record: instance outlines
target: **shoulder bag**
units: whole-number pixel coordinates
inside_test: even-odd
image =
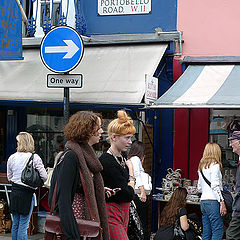
[[[84,238],[84,239],[88,238],[89,239],[97,237],[101,232],[100,222],[96,221],[94,217],[94,215],[90,201],[85,181],[83,177],[81,169],[79,167],[79,172],[85,196],[89,210],[90,214],[92,220],[76,219],[79,228],[80,236]],[[54,240],[58,239],[60,240],[64,240],[66,239],[62,231],[61,223],[60,220],[60,216],[58,216],[54,215],[54,211],[56,198],[57,188],[57,182],[56,182],[52,199],[50,214],[46,215],[45,231],[44,240]],[[60,161],[62,160],[65,154],[61,157]]]
[[[233,200],[232,194],[229,191],[225,190],[221,190],[222,195],[227,209],[227,212],[232,212],[232,208]],[[211,187],[211,183],[205,176],[202,171],[201,169],[200,172],[201,173],[203,178],[207,184]]]
[[[25,184],[29,186],[34,188],[38,187],[42,187],[44,183],[40,176],[40,175],[37,169],[35,169],[33,165],[34,154],[33,152],[27,163],[25,167],[22,172],[21,177],[21,181]]]
[[[141,221],[136,209],[135,203],[132,201],[131,203],[130,201],[129,216],[129,220],[127,234],[129,238],[129,240],[142,240],[144,239],[144,235],[143,228]]]

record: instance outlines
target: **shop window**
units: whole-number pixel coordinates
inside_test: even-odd
[[[41,1],[41,7],[40,24],[41,28],[43,25],[43,20],[47,18],[48,16],[48,19],[52,18],[52,26],[57,26],[58,24],[60,12],[60,2],[58,1],[54,1],[53,3],[53,7],[52,12],[51,14],[50,1]]]
[[[63,136],[64,122],[63,113],[62,109],[33,108],[29,108],[27,111],[27,126],[26,131],[32,134],[35,142],[35,152],[41,157],[43,161],[45,166],[52,166],[54,162],[54,159],[58,152],[63,149],[64,145],[64,134]],[[98,112],[102,114],[104,121],[103,130],[104,130],[101,141],[93,146],[95,150],[98,157],[100,157],[102,153],[108,149],[110,145],[107,136],[107,127],[110,121],[116,118],[116,111],[107,110],[109,111],[102,110]],[[139,139],[139,123],[136,119],[133,122],[136,129],[136,133],[131,140]],[[77,111],[71,111],[70,115],[74,114]]]
[[[0,163],[4,161],[5,159],[5,113],[4,111],[0,111]]]
[[[233,131],[238,130],[240,131],[240,110],[211,110],[210,131],[209,129],[210,137],[210,141],[217,143],[220,145],[222,152],[222,159],[223,169],[222,173],[224,182],[229,190],[233,190],[235,183],[235,178],[236,172],[239,156],[232,152],[232,147],[230,147],[228,138],[230,137]]]
[[[62,115],[62,110],[56,111],[50,111],[45,109],[41,109],[37,110],[29,109],[27,115],[27,126],[26,131],[32,134],[35,142],[35,152],[41,157],[43,161],[45,166],[52,166],[54,162],[55,157],[60,150],[63,150],[64,142],[63,133],[64,119]]]

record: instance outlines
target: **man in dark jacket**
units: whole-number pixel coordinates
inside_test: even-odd
[[[235,196],[234,203],[235,201],[233,208],[232,219],[226,233],[226,239],[229,240],[240,240],[240,198],[238,195],[236,198]],[[232,151],[240,156],[240,131],[234,131],[231,137],[229,138],[230,142],[230,146],[232,147]],[[236,193],[240,193],[240,161],[238,161],[238,166],[236,176],[236,182],[235,191]]]

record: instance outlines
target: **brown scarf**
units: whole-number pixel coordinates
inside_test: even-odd
[[[93,210],[95,217],[101,224],[103,231],[102,236],[104,240],[110,240],[109,233],[108,222],[107,218],[106,207],[104,187],[104,183],[100,172],[104,169],[103,168],[92,147],[85,143],[78,144],[77,142],[71,141],[67,141],[66,147],[72,150],[77,156],[79,160],[81,171],[82,169],[83,176],[85,180],[89,195],[90,200]],[[92,176],[93,173],[93,178]]]

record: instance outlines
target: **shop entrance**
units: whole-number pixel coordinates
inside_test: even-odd
[[[5,134],[6,124],[6,120],[5,111],[1,111],[0,109],[0,163],[6,160],[5,157],[5,150],[4,152],[5,146],[5,140],[6,132]]]

